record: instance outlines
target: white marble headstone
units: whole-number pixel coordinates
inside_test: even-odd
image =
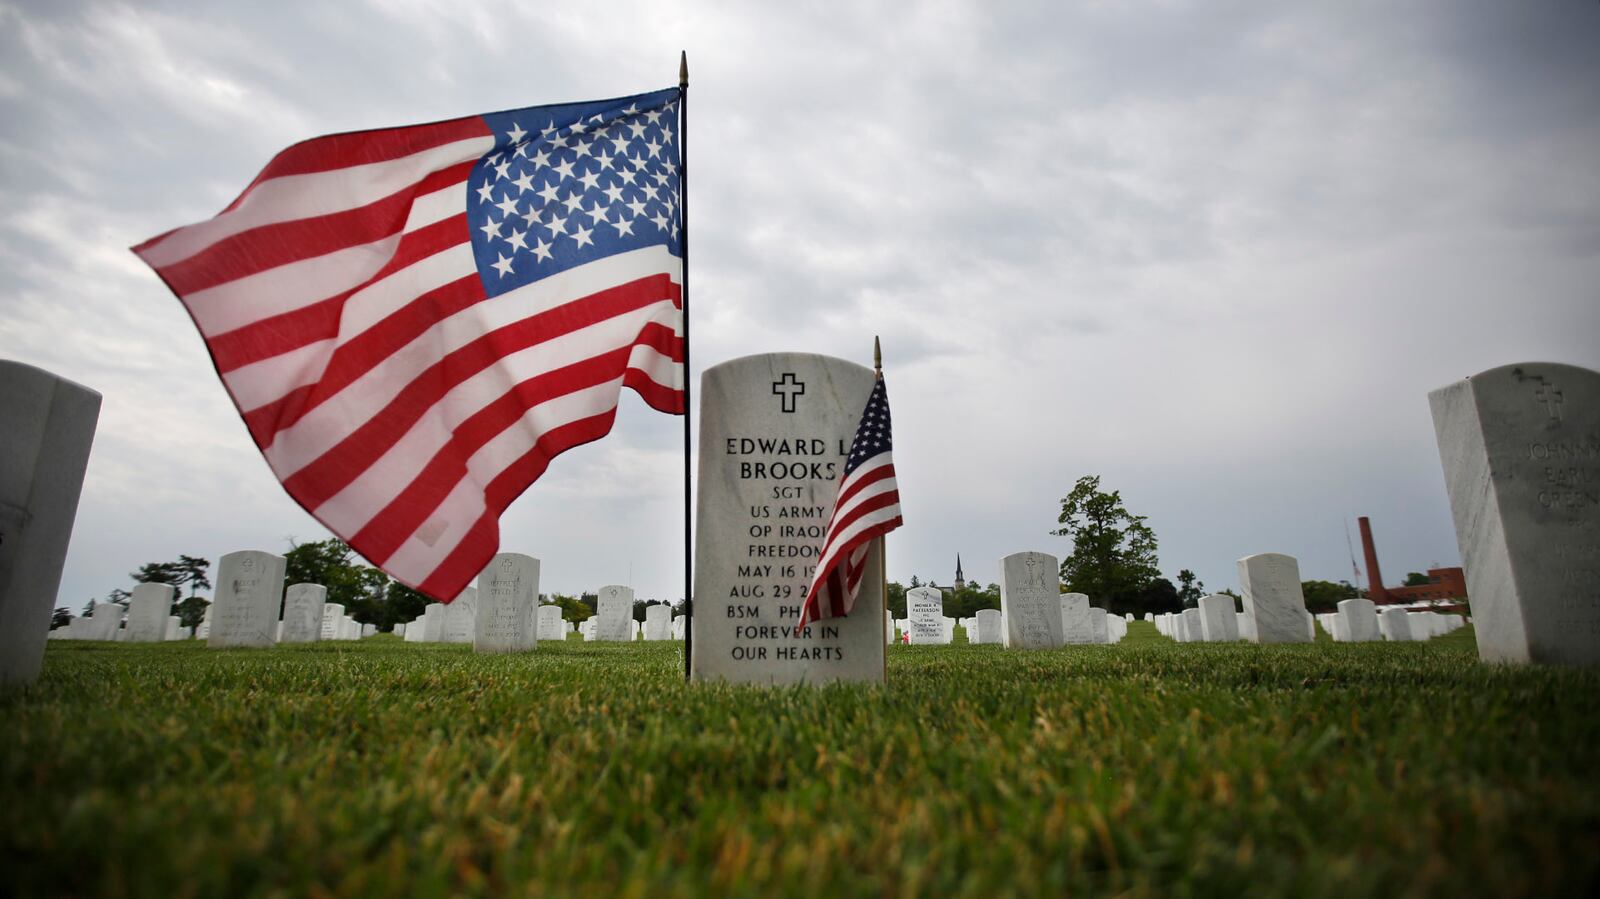
[[[1205,642],[1237,642],[1239,637],[1235,606],[1233,597],[1225,594],[1213,594],[1201,598],[1197,604],[1201,615],[1202,635]]]
[[[537,642],[536,619],[540,563],[538,559],[522,553],[497,553],[479,575],[476,593],[477,604],[473,618],[473,643],[475,651],[481,653],[500,653],[533,650]]]
[[[129,610],[126,620],[124,640],[128,642],[158,642],[166,639],[167,620],[169,616],[176,591],[173,586],[162,583],[142,583],[135,586],[129,601]]]
[[[1387,607],[1380,614],[1380,630],[1388,641],[1407,642],[1413,640],[1409,618],[1405,609],[1397,607]]]
[[[1307,618],[1297,560],[1292,556],[1276,553],[1262,553],[1240,559],[1237,563],[1245,611],[1252,619],[1254,627],[1254,642],[1261,644],[1312,642],[1307,627]]]
[[[539,607],[537,614],[538,626],[538,640],[543,641],[561,641],[565,639],[566,631],[562,607],[555,605],[547,605]]]
[[[1354,598],[1337,602],[1338,617],[1343,624],[1344,642],[1371,642],[1381,639],[1375,605],[1370,599]]]
[[[209,648],[254,647],[265,648],[275,645],[286,561],[283,557],[262,551],[244,550],[223,555],[218,562],[216,589],[208,644]]]
[[[345,609],[344,605],[339,603],[328,603],[325,600],[319,634],[319,638],[322,642],[342,639],[341,627]]]
[[[597,611],[595,617],[597,622],[593,639],[606,642],[631,642],[634,636],[633,615],[634,592],[630,586],[609,585],[600,588],[597,594]]]
[[[1038,552],[1020,552],[1001,558],[1001,604],[1006,626],[1002,642],[1009,648],[1041,649],[1063,646],[1062,622],[1058,562],[1054,556]]]
[[[848,452],[876,378],[871,369],[840,359],[812,354],[784,353],[738,358],[704,371],[699,395],[702,403],[696,520],[695,611],[692,621],[691,673],[695,679],[765,684],[822,683],[836,681],[883,682],[885,644],[879,619],[884,608],[881,540],[870,545],[861,589],[850,615],[823,619],[794,634]]]
[[[1090,620],[1090,600],[1086,594],[1074,592],[1060,594],[1061,613],[1063,624],[1063,641],[1067,644],[1090,644],[1095,642],[1093,625]]]
[[[474,643],[476,631],[476,615],[478,599],[476,586],[468,586],[450,603],[445,605],[441,615],[441,643]]]
[[[1480,658],[1494,662],[1600,665],[1600,372],[1553,363],[1519,363],[1489,370],[1430,393],[1429,400],[1472,609]]]
[[[1109,618],[1107,609],[1092,606],[1089,610],[1089,618],[1094,644],[1104,645],[1111,643],[1109,627]]]
[[[38,677],[96,427],[101,401],[99,393],[35,367],[10,360],[0,360],[0,683],[28,683]]]
[[[321,639],[324,608],[326,601],[327,589],[324,585],[308,583],[297,583],[286,587],[283,614],[283,625],[280,642],[287,643],[317,642]]]
[[[944,630],[943,601],[942,593],[937,588],[917,587],[906,591],[907,618],[911,645],[940,645],[946,642]]]
[[[981,644],[1001,644],[1002,615],[998,609],[982,609],[977,611],[975,618],[977,623],[976,630],[978,637],[977,642]]]
[[[666,604],[657,603],[646,607],[643,634],[644,640],[654,642],[665,641],[671,639],[671,607]]]

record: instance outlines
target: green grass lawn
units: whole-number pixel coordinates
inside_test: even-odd
[[[0,894],[183,896],[528,895],[1083,895],[1579,895],[1600,886],[1600,672],[1486,667],[1478,663],[1469,628],[1428,644],[1177,645],[1137,623],[1123,645],[1012,653],[995,646],[890,647],[888,688],[758,689],[684,685],[679,644],[545,644],[527,656],[478,657],[462,646],[406,644],[391,637],[260,651],[210,651],[198,644],[51,644],[38,685],[0,695]]]

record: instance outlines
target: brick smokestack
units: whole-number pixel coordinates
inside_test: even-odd
[[[1358,517],[1359,528],[1369,580],[1369,598],[1375,603],[1386,603],[1389,599],[1387,591],[1383,584],[1377,555],[1368,517]]]

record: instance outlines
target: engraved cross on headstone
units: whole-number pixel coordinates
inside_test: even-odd
[[[1541,383],[1534,393],[1535,400],[1544,404],[1550,417],[1559,422],[1561,418],[1561,409],[1563,401],[1562,392],[1549,383]]]
[[[805,385],[795,377],[794,372],[785,372],[782,378],[778,381],[773,382],[772,389],[773,394],[782,396],[782,412],[787,413],[795,413],[797,397],[805,393]]]

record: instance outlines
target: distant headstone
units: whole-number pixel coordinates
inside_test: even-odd
[[[598,623],[598,619],[592,616],[579,624],[579,633],[585,641],[592,641],[597,639],[595,635]]]
[[[1061,605],[1058,563],[1054,556],[1038,552],[1018,552],[1000,559],[1001,575],[1001,607],[1006,626],[1003,635],[1003,645],[1009,648],[1037,649],[1054,648],[1063,645]]]
[[[1294,557],[1277,553],[1262,553],[1240,559],[1237,563],[1245,611],[1252,618],[1254,627],[1254,642],[1261,644],[1311,642],[1297,561]]]
[[[342,604],[325,602],[319,637],[321,641],[343,640],[342,625],[345,609]]]
[[[159,642],[166,639],[166,626],[176,591],[173,586],[162,583],[142,583],[135,586],[129,601],[129,609],[126,621],[124,639],[128,642]]]
[[[0,684],[32,682],[39,672],[98,417],[100,394],[38,368],[9,360],[0,360]]]
[[[1241,641],[1256,643],[1256,634],[1254,620],[1248,612],[1239,612],[1235,615]]]
[[[274,646],[281,602],[286,561],[284,557],[261,551],[246,550],[225,554],[219,559],[217,579],[208,644],[209,648],[257,647],[264,648]]]
[[[473,586],[468,586],[450,603],[445,606],[442,613],[441,634],[441,642],[450,643],[473,643],[476,632],[476,615],[478,599],[478,589]]]
[[[645,610],[646,617],[643,625],[643,638],[647,641],[657,642],[669,640],[671,636],[671,606],[657,603],[647,606]]]
[[[1063,641],[1067,644],[1089,644],[1095,642],[1093,625],[1090,620],[1090,600],[1086,594],[1073,592],[1060,594],[1060,602],[1063,627]]]
[[[895,629],[895,624],[893,619],[891,610],[885,609],[884,611],[886,636],[885,639],[886,645],[894,643],[896,638]]]
[[[562,607],[555,605],[547,605],[539,607],[537,614],[537,622],[538,640],[543,641],[561,641],[565,639],[566,631]]]
[[[977,642],[981,644],[998,644],[1002,642],[1002,619],[1001,612],[996,609],[981,609],[976,612],[976,629],[978,637]]]
[[[1094,644],[1104,645],[1111,643],[1109,625],[1109,616],[1106,609],[1091,606],[1089,610],[1089,618]]]
[[[421,627],[421,642],[442,642],[445,604],[440,603],[432,603],[425,606]]]
[[[634,602],[634,592],[630,586],[609,585],[600,588],[597,595],[596,627],[593,639],[604,642],[631,642],[634,636],[632,613]]]
[[[376,624],[372,623],[362,623],[360,629],[360,637],[364,638],[376,635],[378,633]]]
[[[406,637],[408,630],[408,623],[405,622],[401,622],[394,625],[393,632],[395,636],[403,639]]]
[[[496,554],[479,575],[476,592],[477,603],[473,616],[473,642],[475,653],[519,652],[535,649],[538,639],[536,618],[540,560],[525,554],[505,552]]]
[[[196,633],[197,639],[206,640],[209,638],[211,619],[211,607],[208,603],[203,612],[202,619],[197,628]]]
[[[1375,605],[1370,599],[1354,598],[1337,602],[1338,618],[1343,624],[1344,642],[1371,642],[1381,639]]]
[[[1198,605],[1201,615],[1203,639],[1207,642],[1237,642],[1239,638],[1235,607],[1233,597],[1225,594],[1214,594],[1200,598]]]
[[[324,585],[308,583],[297,583],[286,587],[280,641],[286,643],[297,643],[316,642],[321,638],[324,609],[326,602],[327,589]]]
[[[1430,393],[1429,400],[1473,613],[1480,658],[1488,662],[1600,665],[1600,372],[1562,364],[1523,363],[1494,368]]]
[[[1388,607],[1381,612],[1380,623],[1380,629],[1387,640],[1398,642],[1408,642],[1413,640],[1408,614],[1405,609],[1396,607]]]
[[[1203,618],[1201,611],[1197,608],[1187,608],[1180,615],[1180,624],[1182,635],[1182,642],[1204,642]]]
[[[174,641],[183,639],[181,616],[169,615],[166,622],[164,639],[168,641]]]
[[[860,592],[849,615],[824,619],[794,634],[848,453],[876,379],[872,370],[841,359],[812,354],[782,353],[742,357],[705,370],[702,379],[694,593],[697,613],[692,618],[691,671],[695,679],[767,684],[820,683],[836,681],[883,682],[885,644],[879,619],[884,608],[882,541],[874,541],[868,550]]]
[[[909,643],[913,645],[938,645],[945,643],[943,620],[943,594],[936,588],[918,587],[906,590],[906,601]]]

